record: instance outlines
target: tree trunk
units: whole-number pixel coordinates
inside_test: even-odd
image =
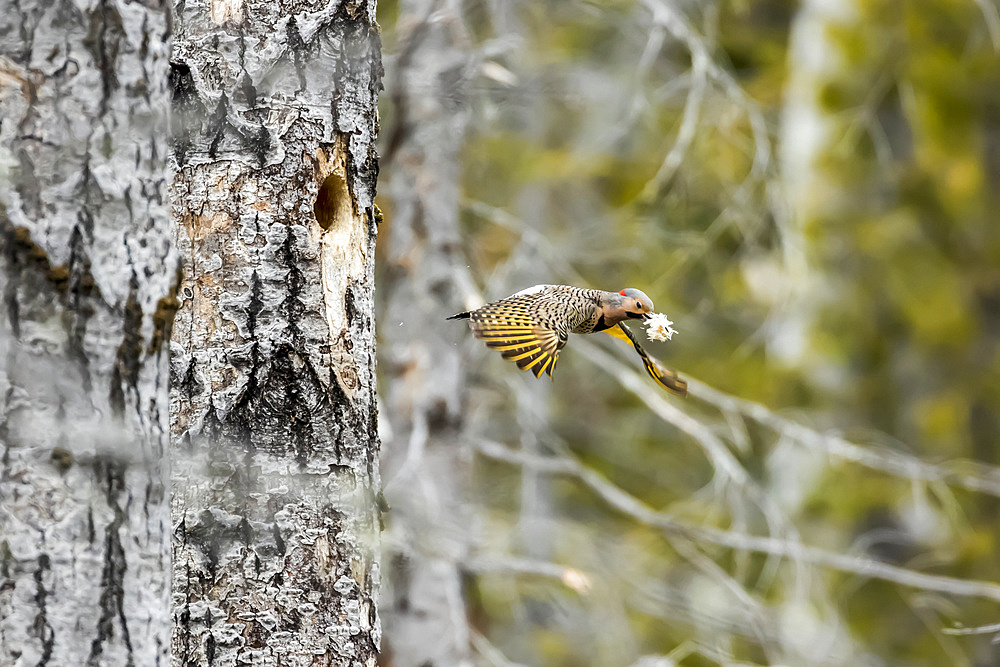
[[[185,265],[172,348],[172,421],[175,492],[172,507],[175,535],[173,664],[375,665],[380,633],[374,601],[378,582],[376,493],[379,487],[374,367],[373,261],[377,214],[373,202],[377,164],[373,143],[377,129],[376,97],[381,85],[380,45],[373,1],[322,4],[295,0],[279,3],[251,2],[177,3],[172,64],[176,161],[174,214]]]
[[[69,3],[24,0],[0,5],[0,192],[0,585],[0,665],[165,665],[169,633],[169,527],[166,456],[168,391],[167,343],[174,310],[177,261],[170,243],[170,227],[165,198],[168,176],[166,154],[168,15],[162,5],[111,0]]]
[[[382,396],[388,411],[389,435],[386,439],[386,497],[392,509],[387,537],[387,589],[384,601],[387,646],[394,667],[453,666],[471,664],[469,627],[466,617],[461,566],[472,538],[469,513],[465,512],[463,484],[470,464],[458,447],[464,425],[462,397],[465,381],[458,342],[469,336],[466,325],[444,321],[445,316],[474,304],[475,292],[461,249],[458,221],[459,155],[468,119],[464,88],[472,66],[469,55],[460,48],[462,27],[459,8],[452,2],[438,4],[412,0],[404,3],[399,24],[411,26],[402,39],[391,90],[395,116],[387,153],[394,166],[389,189],[394,211],[388,230],[388,276],[384,334],[390,361]]]

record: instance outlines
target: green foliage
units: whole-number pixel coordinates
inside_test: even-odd
[[[811,72],[793,50],[793,32],[806,10],[790,0],[737,0],[708,5],[682,3],[716,63],[748,97],[736,99],[717,78],[707,82],[693,138],[672,177],[649,190],[666,155],[676,146],[692,81],[690,52],[670,32],[646,70],[637,71],[653,22],[639,3],[552,2],[516,4],[522,46],[495,59],[518,77],[510,91],[471,81],[474,123],[462,155],[464,200],[502,209],[536,236],[499,224],[475,208],[463,208],[463,243],[487,299],[539,282],[565,282],[609,289],[639,286],[676,322],[680,335],[649,350],[681,373],[864,443],[912,453],[931,461],[965,459],[1000,464],[1000,87],[1000,60],[977,2],[857,0],[824,30],[825,68]],[[801,473],[804,499],[790,509],[806,543],[844,552],[858,542],[873,559],[956,577],[1000,581],[995,498],[931,488],[829,456]],[[735,512],[708,494],[714,470],[703,449],[586,360],[570,340],[550,393],[544,443],[556,451],[565,446],[590,468],[647,504],[708,525],[732,528]],[[483,576],[474,583],[479,629],[515,660],[547,665],[620,664],[600,641],[602,605],[621,605],[633,642],[621,655],[667,654],[691,638],[726,638],[735,661],[771,661],[749,629],[712,635],[680,613],[659,618],[605,581],[583,596],[551,582]],[[914,592],[892,584],[820,569],[853,645],[894,665],[987,664],[1000,659],[989,637],[943,636],[942,627],[996,623],[998,605]],[[563,481],[548,488],[561,519],[549,558],[627,582],[684,580],[691,567],[656,530],[621,517],[578,485]],[[806,88],[813,115],[826,129],[812,152],[806,179],[792,180],[780,161],[793,76]],[[711,557],[763,601],[777,606],[792,600],[791,584],[756,585],[772,566],[764,558],[720,550]],[[495,463],[478,471],[500,532],[516,521],[519,470]],[[779,495],[771,465],[782,440],[775,433],[746,424],[748,443],[730,449],[753,478]],[[486,3],[472,3],[473,35],[484,41],[492,32]],[[908,524],[924,491],[931,524]],[[682,408],[707,421],[709,410],[693,397]],[[761,141],[771,151],[771,162],[754,170]],[[753,113],[765,122],[768,136],[754,136]],[[513,406],[495,416],[514,431]],[[791,249],[802,254],[805,272],[795,273]],[[716,664],[693,652],[682,664]],[[760,516],[749,516],[749,529],[766,530]],[[608,562],[629,572],[603,572]]]

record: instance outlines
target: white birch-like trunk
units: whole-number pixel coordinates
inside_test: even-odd
[[[785,286],[788,301],[772,327],[772,339],[768,347],[769,354],[787,364],[810,363],[807,349],[809,332],[825,294],[839,293],[831,287],[831,276],[822,276],[810,262],[806,229],[818,215],[829,215],[831,208],[837,205],[837,195],[820,165],[822,156],[837,136],[851,120],[842,114],[830,114],[821,107],[822,92],[832,77],[846,66],[836,42],[837,31],[859,19],[855,0],[804,0],[795,14],[791,29],[788,53],[788,73],[779,128],[781,209],[790,221],[785,227],[784,249],[788,274]],[[814,370],[812,376],[817,377],[822,374]]]
[[[168,343],[176,302],[177,258],[171,248],[167,206],[168,16],[164,5],[113,0],[66,2],[24,0],[0,3],[0,281],[0,665],[165,665],[169,646],[169,526],[167,473]]]
[[[172,345],[172,417],[174,465],[174,664],[374,665],[381,636],[374,602],[378,584],[378,449],[374,376],[373,259],[377,215],[373,202],[377,164],[374,147],[381,66],[374,2],[222,1],[176,3],[172,83],[175,124],[174,216],[185,269]]]
[[[458,342],[469,336],[465,322],[445,322],[444,317],[471,304],[466,303],[474,291],[461,249],[458,221],[460,181],[459,154],[468,120],[464,87],[471,68],[469,55],[460,46],[462,29],[460,8],[452,2],[437,4],[414,0],[403,3],[400,25],[410,26],[402,41],[391,92],[396,116],[387,156],[393,158],[389,192],[395,210],[389,228],[384,338],[389,350],[382,396],[390,425],[384,460],[387,472],[386,495],[390,508],[387,537],[387,584],[384,599],[387,650],[394,667],[455,667],[470,664],[470,637],[463,593],[462,561],[467,557],[473,529],[463,505],[466,495],[462,488],[469,466],[468,456],[463,457],[460,444],[464,424],[462,394],[465,384]]]

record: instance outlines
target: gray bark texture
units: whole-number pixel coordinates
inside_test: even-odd
[[[382,601],[386,631],[386,649],[394,667],[451,667],[471,664],[470,636],[463,590],[462,563],[467,557],[474,530],[464,504],[470,457],[460,446],[464,424],[462,395],[466,385],[458,343],[469,336],[465,323],[446,322],[443,318],[474,303],[475,293],[463,254],[458,223],[460,183],[459,155],[469,117],[464,88],[473,68],[457,2],[402,2],[400,50],[392,72],[390,89],[395,117],[385,158],[393,174],[388,188],[394,211],[388,228],[386,294],[383,332],[389,361],[381,396],[387,411],[384,464],[387,477],[385,493],[390,507],[386,541],[387,585]]]
[[[177,258],[172,249],[167,201],[168,9],[159,2],[0,0],[0,429],[0,665],[165,665],[169,646],[169,522],[166,450],[168,443],[168,342],[176,303]]]
[[[175,174],[173,211],[184,268],[172,345],[174,604],[173,664],[178,665],[374,665],[381,636],[375,599],[379,580],[378,451],[374,370],[373,263],[378,213],[373,202],[376,174],[376,98],[381,86],[380,43],[373,2],[339,2],[218,0],[177,2],[172,70]]]

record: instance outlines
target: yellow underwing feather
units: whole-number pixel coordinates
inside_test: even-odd
[[[508,343],[505,341],[501,343],[492,343],[488,342],[487,345],[489,348],[503,352],[507,351],[518,350],[524,348],[527,341],[516,342]]]
[[[529,329],[523,328],[516,331],[506,332],[496,332],[482,333],[477,336],[485,341],[492,342],[526,340],[534,340],[538,335]]]
[[[524,352],[522,352],[519,354],[514,354],[504,355],[506,359],[516,362],[526,358],[532,355],[540,354],[541,352],[538,347],[533,347]]]
[[[604,332],[611,336],[630,343],[632,342],[627,335],[616,326],[604,330]]]
[[[539,370],[536,376],[539,377],[542,373],[546,373],[552,378],[552,371],[558,358],[558,351],[557,351],[548,357],[543,365]]]
[[[501,311],[499,309],[475,314],[469,323],[474,335],[484,341],[488,347],[500,351],[505,359],[515,362],[521,370],[530,370],[537,378],[544,372],[551,376],[555,367],[559,350],[564,343],[558,332],[542,325],[521,309]]]
[[[519,367],[523,370],[531,370],[537,366],[542,360],[547,357],[543,354],[539,354],[533,357],[524,365]],[[535,376],[539,377],[541,373],[541,367],[537,367],[540,369],[538,371],[534,371]]]

